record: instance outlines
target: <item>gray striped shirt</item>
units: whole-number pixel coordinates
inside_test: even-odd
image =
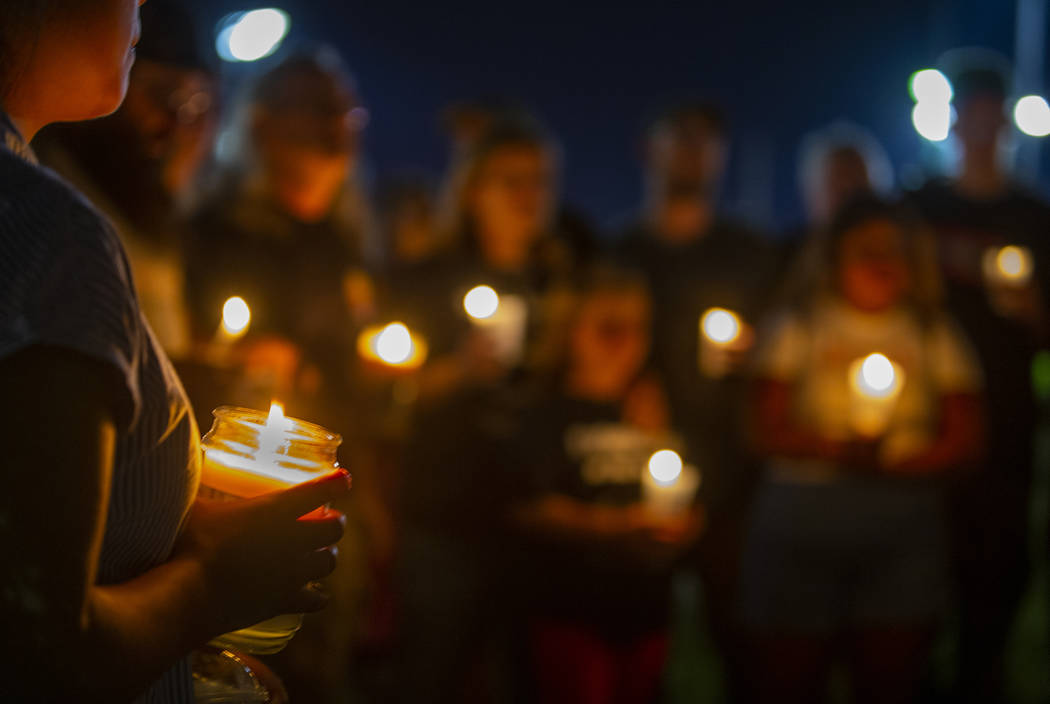
[[[119,390],[126,411],[118,428],[110,499],[98,573],[98,584],[120,583],[167,561],[197,489],[199,474],[199,434],[183,388],[140,311],[123,247],[108,221],[66,183],[36,164],[31,152],[5,117],[0,115],[0,360],[33,345],[62,346],[114,366],[123,382]],[[152,704],[181,704],[194,701],[188,658],[178,663],[136,701]]]

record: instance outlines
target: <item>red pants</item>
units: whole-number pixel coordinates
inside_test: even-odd
[[[654,632],[621,643],[611,642],[585,627],[563,623],[543,622],[534,625],[531,632],[533,657],[536,665],[539,701],[543,704],[649,704],[657,700],[668,649],[668,635],[663,632]]]

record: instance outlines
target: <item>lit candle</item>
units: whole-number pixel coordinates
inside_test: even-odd
[[[700,474],[694,467],[684,464],[679,454],[673,450],[665,449],[656,452],[650,457],[642,477],[642,496],[644,504],[653,512],[663,515],[679,515],[688,511],[693,504],[700,482]]]
[[[706,376],[717,378],[724,376],[731,370],[731,352],[741,336],[743,326],[737,314],[725,308],[709,308],[700,318],[700,327],[699,366]]]
[[[982,267],[986,282],[989,286],[1022,287],[1030,282],[1034,266],[1031,251],[1025,247],[1013,245],[1009,245],[999,248],[990,248],[985,250],[982,260]]]
[[[234,296],[227,299],[223,306],[220,330],[225,340],[231,342],[244,336],[249,328],[251,317],[250,308],[244,299],[239,296]]]
[[[468,291],[463,300],[463,307],[475,328],[490,339],[496,358],[506,366],[512,366],[518,363],[523,355],[528,311],[527,304],[521,297],[513,295],[500,295],[489,285],[478,285]]]
[[[877,437],[884,434],[889,425],[904,383],[904,372],[899,366],[882,353],[873,353],[856,360],[850,365],[849,380],[851,397],[850,410],[850,426],[856,434],[866,437]]]
[[[341,441],[341,437],[318,425],[285,416],[281,404],[273,402],[268,414],[248,409],[221,407],[212,412],[216,420],[202,441],[203,458],[201,480],[203,495],[219,498],[248,498],[283,489],[328,474],[337,468],[336,451]],[[284,647],[301,625],[302,614],[286,614],[212,640],[213,645],[258,654],[276,653]],[[315,514],[326,515],[329,509],[321,508]]]
[[[408,371],[418,369],[426,359],[427,347],[424,340],[410,330],[403,322],[392,322],[385,325],[370,326],[362,331],[358,337],[357,346],[359,354],[363,360],[377,364],[389,369]]]

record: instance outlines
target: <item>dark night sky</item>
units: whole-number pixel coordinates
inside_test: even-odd
[[[277,0],[274,4],[291,14],[292,30],[284,49],[314,39],[337,45],[355,75],[373,118],[367,133],[368,164],[375,176],[415,166],[439,174],[446,154],[435,115],[447,100],[489,94],[513,96],[532,106],[561,139],[566,158],[566,198],[604,224],[631,211],[639,201],[638,132],[646,113],[677,96],[709,98],[723,104],[731,120],[734,141],[732,167],[724,192],[727,206],[760,223],[784,227],[802,216],[794,180],[798,139],[809,129],[842,117],[869,127],[884,144],[898,171],[918,163],[921,141],[911,126],[907,79],[913,70],[931,65],[940,53],[955,46],[980,44],[1013,54],[1014,3],[1007,0],[895,0],[848,2],[601,3],[539,0],[529,3],[467,2],[360,2],[344,0]],[[208,30],[225,12],[268,5],[229,0],[191,0]],[[762,206],[763,193],[769,193],[769,207]]]

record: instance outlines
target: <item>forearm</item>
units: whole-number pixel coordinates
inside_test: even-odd
[[[215,635],[218,615],[209,613],[205,582],[200,565],[191,559],[177,558],[124,583],[91,587],[78,624],[76,619],[50,617],[46,611],[38,618],[25,618],[22,627],[35,635],[20,643],[13,661],[17,666],[5,683],[30,695],[50,701],[121,702],[133,700],[191,650]]]

